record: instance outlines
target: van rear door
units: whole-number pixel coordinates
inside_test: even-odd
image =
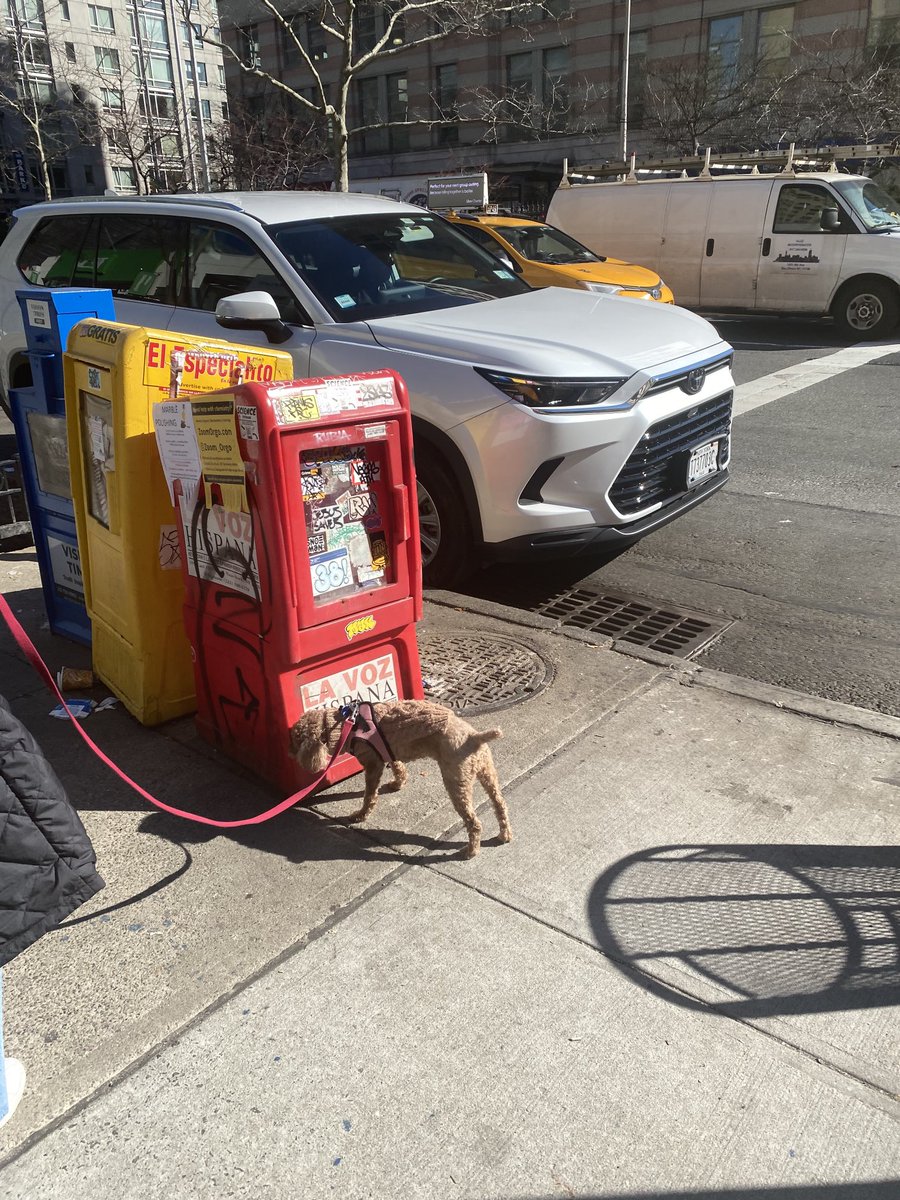
[[[756,304],[756,284],[763,228],[769,199],[773,185],[772,180],[757,176],[753,178],[720,178],[706,184],[712,194],[709,206],[705,238],[701,249],[700,306],[708,309],[725,308],[753,309]]]
[[[840,275],[848,234],[857,232],[854,222],[830,187],[820,182],[790,179],[777,181],[772,194],[764,230],[758,278],[757,308],[761,310],[823,313],[827,311],[832,294]]]

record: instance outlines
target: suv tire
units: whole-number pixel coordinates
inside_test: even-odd
[[[425,585],[438,588],[454,588],[474,570],[472,536],[461,492],[445,461],[431,449],[416,449],[417,488],[423,575]]]

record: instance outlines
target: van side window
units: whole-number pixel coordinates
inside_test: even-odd
[[[778,198],[773,227],[773,233],[822,233],[826,227],[823,223],[823,212],[828,209],[835,211],[841,217],[842,211],[833,195],[825,188],[811,184],[792,184],[782,186]]]
[[[21,250],[17,262],[19,270],[29,283],[40,286],[70,286],[82,246],[89,231],[92,220],[90,216],[67,215],[45,219],[39,223]],[[78,282],[84,285],[86,281],[79,275]]]
[[[286,322],[301,323],[303,319],[296,299],[285,282],[268,263],[257,246],[241,231],[210,223],[192,221],[190,233],[187,304],[192,308],[214,312],[219,299],[243,292],[262,291],[269,293],[278,306],[281,317]]]
[[[142,213],[138,214],[107,214],[101,218],[97,253],[96,286],[109,288],[120,297],[175,305],[184,256],[185,222],[174,218]]]

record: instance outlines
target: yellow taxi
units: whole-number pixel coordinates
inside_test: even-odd
[[[674,304],[674,294],[652,270],[623,261],[598,255],[560,230],[548,224],[519,217],[451,212],[445,215],[447,219],[462,229],[483,248],[506,257],[524,281],[534,287],[561,286],[651,300]]]

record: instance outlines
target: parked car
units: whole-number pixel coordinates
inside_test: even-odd
[[[655,272],[629,262],[596,253],[562,231],[546,223],[518,217],[481,214],[448,213],[446,218],[460,227],[477,243],[494,254],[501,253],[517,273],[532,287],[563,286],[601,293],[673,303],[674,297],[671,291]]]
[[[547,216],[569,234],[596,248],[611,248],[663,272],[673,288],[677,303],[710,311],[776,312],[831,316],[845,335],[857,340],[888,336],[900,318],[900,203],[867,177],[831,172],[791,173],[639,180],[561,185],[553,196]]]
[[[534,290],[444,219],[416,207],[369,195],[316,192],[258,192],[122,198],[100,197],[53,201],[21,209],[0,252],[0,389],[27,385],[30,370],[15,289],[25,284],[110,287],[121,322],[210,337],[232,329],[243,343],[276,344],[292,353],[298,378],[394,367],[406,381],[412,398],[425,575],[431,585],[451,586],[479,563],[577,554],[608,540],[620,543],[639,537],[706,499],[725,483],[728,472],[732,398],[731,349],[705,320],[681,309],[561,288]]]

